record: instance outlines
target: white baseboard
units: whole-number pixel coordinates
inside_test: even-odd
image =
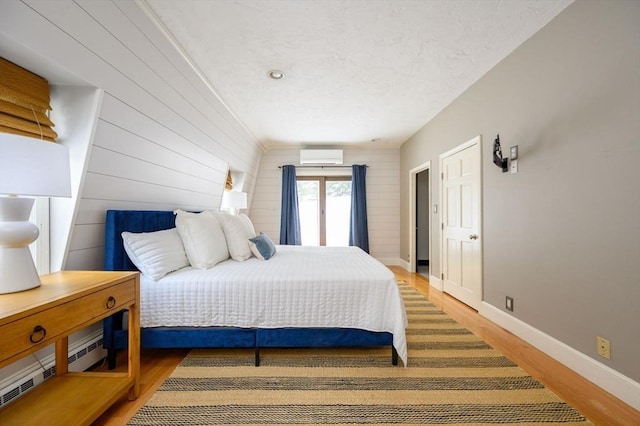
[[[429,282],[430,286],[437,290],[442,292],[443,290],[443,284],[440,278],[437,277],[433,275],[429,275]]]
[[[402,258],[397,258],[396,260],[395,258],[395,263],[392,264],[390,263],[386,265],[391,265],[400,266],[409,272],[410,270],[410,263],[401,259]]]
[[[430,275],[428,279],[430,286],[439,291],[443,291],[443,285],[441,279],[433,275]],[[396,260],[397,263],[383,263],[386,265],[394,265],[403,267],[406,271],[410,272],[411,266],[409,262],[401,259]]]
[[[640,411],[640,384],[605,365],[522,321],[483,301],[479,310],[479,314],[526,341],[535,347],[585,378],[610,393],[635,409]]]
[[[479,314],[526,341],[543,352],[621,400],[635,409],[640,411],[640,384],[592,358],[503,311],[485,302],[481,302]],[[443,284],[441,279],[433,275],[429,275],[429,285],[439,291],[443,291]],[[397,259],[395,264],[386,259],[387,263],[380,259],[385,265],[398,265],[410,272],[410,263],[401,259]]]
[[[378,261],[387,266],[400,266],[404,267],[404,266],[401,259],[397,258],[377,258]]]
[[[52,354],[44,357],[39,362],[35,362],[0,381],[0,407],[8,403],[17,397],[29,391],[50,377],[54,375],[55,356]],[[98,330],[88,336],[71,343],[69,349],[69,371],[84,371],[101,360],[106,356],[106,351],[102,346],[102,330]]]

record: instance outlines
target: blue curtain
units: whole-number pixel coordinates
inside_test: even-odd
[[[282,167],[282,191],[280,237],[279,245],[301,245],[301,233],[299,213],[297,187],[295,166],[291,165],[286,165]]]
[[[367,165],[352,165],[352,187],[351,204],[350,225],[349,246],[357,246],[369,253],[368,225],[367,218],[366,191],[366,175]]]

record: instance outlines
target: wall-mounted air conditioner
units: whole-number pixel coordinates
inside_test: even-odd
[[[303,165],[307,164],[312,165],[339,165],[343,164],[343,151],[339,149],[304,149],[300,151],[300,164]]]

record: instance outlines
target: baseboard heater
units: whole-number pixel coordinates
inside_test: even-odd
[[[31,365],[19,371],[0,383],[0,407],[5,405],[34,388],[55,374],[55,356],[52,354],[43,358],[41,363],[35,362]],[[106,350],[103,349],[102,336],[102,330],[71,344],[69,350],[69,356],[68,361],[69,367],[69,371],[83,371],[98,362],[106,356]]]

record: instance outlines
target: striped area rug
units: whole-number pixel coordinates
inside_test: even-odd
[[[359,349],[261,349],[261,367],[253,367],[253,350],[215,350],[193,349],[145,405],[130,421],[130,425],[225,425],[396,424],[410,425],[445,424],[587,425],[592,423],[501,354],[445,314],[410,286],[399,282],[409,321],[407,332],[409,356],[408,367],[391,365],[389,348]]]

